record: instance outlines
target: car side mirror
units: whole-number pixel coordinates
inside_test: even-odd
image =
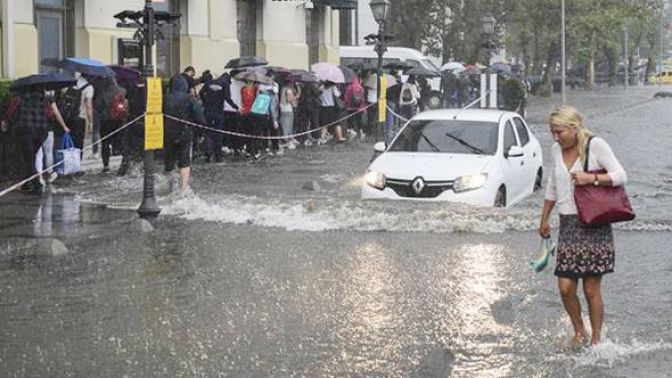
[[[506,153],[506,157],[522,157],[524,154],[524,152],[522,148],[518,146],[511,146],[508,152]]]
[[[382,153],[386,150],[387,146],[385,142],[377,142],[374,146],[374,151],[378,153]]]

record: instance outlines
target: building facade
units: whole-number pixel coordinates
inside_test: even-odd
[[[339,62],[339,12],[358,6],[355,0],[153,0],[154,9],[181,13],[180,28],[163,28],[164,38],[156,45],[155,62],[157,73],[162,76],[169,76],[180,72],[182,68],[193,64],[198,71],[208,69],[216,73],[221,71],[228,60],[243,55],[263,56],[273,65],[295,68],[305,68],[318,61]],[[118,20],[112,16],[124,10],[141,10],[146,2],[141,0],[0,0],[1,25],[0,32],[1,57],[0,65],[3,78],[13,78],[51,70],[50,62],[69,56],[88,57],[112,64],[137,64],[138,60],[133,61],[133,53],[142,51],[132,48],[134,30],[116,27]]]

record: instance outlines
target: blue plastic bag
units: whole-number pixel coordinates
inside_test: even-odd
[[[535,260],[529,264],[530,269],[531,269],[538,273],[543,271],[547,267],[550,256],[554,255],[556,250],[556,246],[550,237],[547,237],[542,239],[541,245],[540,249],[539,254]]]
[[[70,133],[66,133],[63,137],[61,147],[57,152],[56,159],[56,163],[64,162],[56,167],[56,172],[61,175],[72,175],[83,171],[81,164],[81,150],[75,147],[75,146]]]

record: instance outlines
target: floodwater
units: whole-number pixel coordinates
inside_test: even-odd
[[[0,200],[0,370],[3,376],[270,376],[567,377],[667,377],[672,370],[672,290],[668,287],[672,264],[667,248],[672,238],[672,167],[669,99],[647,102],[655,90],[635,88],[625,97],[618,89],[598,94],[571,93],[569,100],[587,114],[589,127],[609,142],[629,175],[628,191],[639,218],[616,228],[616,273],[605,277],[603,288],[606,310],[604,342],[596,348],[570,352],[564,347],[571,332],[550,269],[537,275],[527,268],[540,243],[535,231],[543,197],[539,192],[511,209],[482,209],[446,204],[363,202],[358,199],[358,186],[371,154],[371,146],[355,144],[298,151],[254,165],[239,163],[195,167],[193,193],[182,197],[165,194],[166,179],[159,176],[159,200],[164,214],[155,222],[156,232],[142,234],[133,222],[142,184],[139,171],[127,178],[93,175],[62,184],[41,201],[17,195]],[[535,100],[528,117],[546,153],[551,142],[544,120],[553,102]],[[50,258],[35,254],[37,241],[58,237],[70,250],[65,256]],[[300,189],[307,180],[316,180],[322,188],[314,192]]]

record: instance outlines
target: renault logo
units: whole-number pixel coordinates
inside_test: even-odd
[[[424,181],[421,177],[417,177],[412,183],[411,186],[414,191],[416,195],[418,195],[422,192],[426,185]]]

